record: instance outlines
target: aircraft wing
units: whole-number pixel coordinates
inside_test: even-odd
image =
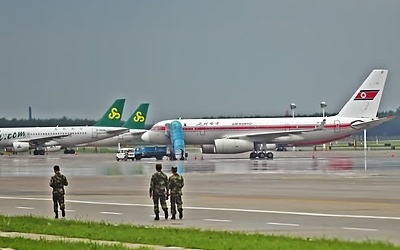
[[[130,130],[127,128],[121,127],[120,129],[106,130],[105,132],[110,135],[118,135],[125,132],[127,132]]]
[[[138,136],[143,134],[149,130],[143,129],[131,129],[130,128],[129,133],[133,135],[138,135]]]
[[[247,140],[255,142],[278,142],[283,140],[287,141],[291,141],[302,140],[303,136],[302,135],[310,132],[314,132],[319,130],[323,130],[324,127],[326,123],[326,120],[324,119],[317,128],[304,130],[293,130],[277,131],[269,132],[255,133],[235,135],[231,135],[227,137],[224,138],[229,139],[240,139]]]
[[[48,142],[55,140],[53,139],[57,139],[64,138],[70,136],[69,134],[64,134],[62,135],[58,135],[44,136],[40,138],[33,139],[19,140],[19,142],[26,142],[33,146],[41,146]]]

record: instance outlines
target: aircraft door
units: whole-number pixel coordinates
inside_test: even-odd
[[[165,126],[165,135],[169,137],[170,137],[170,123],[166,123]]]
[[[98,129],[94,128],[92,130],[92,138],[97,138],[97,130]]]
[[[339,120],[335,120],[334,123],[334,131],[335,133],[339,133],[340,131],[340,121]]]

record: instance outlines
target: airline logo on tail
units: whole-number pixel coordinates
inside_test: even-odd
[[[118,110],[118,108],[115,108],[115,107],[111,109],[111,111],[108,116],[110,120],[111,119],[119,119],[121,118],[121,114]]]
[[[354,99],[355,100],[373,100],[376,96],[378,94],[379,90],[360,90],[360,91],[356,96]]]
[[[145,118],[142,112],[141,111],[137,111],[135,114],[134,118],[133,119],[134,122],[144,122],[145,120]]]

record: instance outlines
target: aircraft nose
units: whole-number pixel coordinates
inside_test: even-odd
[[[148,142],[150,141],[150,137],[149,133],[151,132],[148,131],[144,133],[141,137],[142,140]]]

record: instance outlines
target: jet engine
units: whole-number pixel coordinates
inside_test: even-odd
[[[6,151],[9,152],[24,152],[29,150],[30,148],[29,143],[27,142],[13,142],[13,143],[12,147],[10,147],[6,148]]]
[[[202,152],[206,154],[231,154],[248,152],[253,150],[254,148],[254,143],[251,141],[236,139],[217,139],[214,141],[214,145],[202,145]]]

